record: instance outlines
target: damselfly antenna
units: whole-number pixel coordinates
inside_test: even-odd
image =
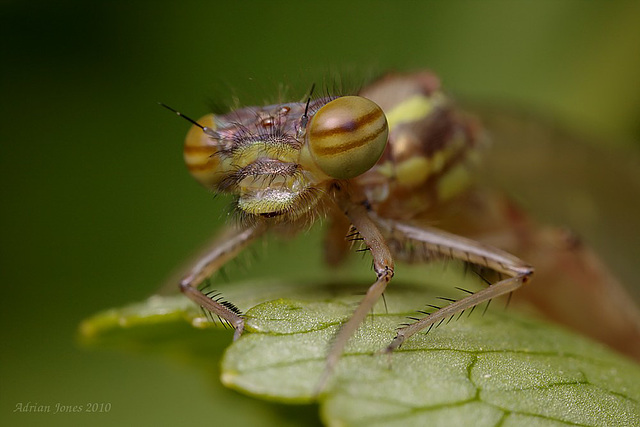
[[[303,129],[306,125],[308,121],[308,111],[311,99],[312,96],[315,88],[315,83],[313,83],[309,92],[309,95],[306,104],[304,113],[301,119],[301,123]]]
[[[172,112],[196,126],[203,130],[206,134],[212,136],[216,136],[215,132],[210,128],[202,125],[196,121],[176,110],[161,102],[158,102],[159,105],[167,109]]]
[[[185,115],[184,114],[161,102],[158,102],[159,105],[165,108],[179,116],[183,118],[192,124],[204,130],[205,130],[205,127],[200,124],[196,121]]]

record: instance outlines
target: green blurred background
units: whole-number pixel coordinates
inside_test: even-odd
[[[310,85],[342,73],[357,86],[365,76],[390,69],[407,70],[429,67],[441,76],[447,89],[463,98],[524,106],[593,139],[606,141],[637,160],[637,142],[640,138],[640,3],[603,1],[365,2],[154,2],[4,1],[0,7],[2,50],[2,107],[1,122],[2,223],[1,276],[3,280],[0,379],[0,425],[113,425],[133,420],[140,425],[185,425],[190,422],[234,425],[272,417],[281,410],[239,399],[249,410],[241,412],[228,406],[235,394],[222,392],[196,369],[147,355],[84,350],[75,343],[79,321],[102,309],[141,300],[156,290],[179,264],[212,233],[223,218],[224,200],[215,200],[191,180],[182,164],[181,144],[188,125],[154,104],[160,100],[195,117],[203,115],[212,99],[225,102],[238,95],[243,102],[255,103],[280,92],[278,86],[284,82],[293,101],[301,98]],[[89,402],[111,403],[109,414],[14,414],[17,403],[83,405]],[[637,206],[638,200],[624,200],[621,206]],[[637,228],[626,232],[637,240]]]

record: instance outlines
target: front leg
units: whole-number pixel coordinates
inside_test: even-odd
[[[193,301],[204,309],[215,314],[235,328],[234,341],[242,334],[244,327],[244,317],[217,301],[210,298],[198,289],[199,285],[229,261],[234,258],[245,248],[266,231],[264,226],[255,226],[223,235],[205,255],[200,258],[192,268],[189,274],[180,281],[179,286],[181,291]]]
[[[317,388],[317,392],[322,390],[344,350],[345,346],[380,298],[394,274],[394,262],[390,251],[379,229],[369,217],[367,209],[362,205],[351,202],[345,194],[343,198],[338,198],[340,206],[355,228],[359,233],[370,250],[373,258],[373,267],[377,277],[376,281],[371,285],[366,294],[348,321],[342,325],[330,349],[323,374]]]

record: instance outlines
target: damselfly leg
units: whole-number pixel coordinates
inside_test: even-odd
[[[219,239],[209,252],[201,258],[192,268],[189,274],[182,279],[179,284],[180,290],[193,301],[204,309],[218,316],[234,328],[234,340],[239,338],[244,330],[244,318],[226,305],[207,296],[199,287],[203,282],[217,271],[226,263],[235,257],[254,240],[263,234],[264,227],[256,226],[237,232],[230,232]]]

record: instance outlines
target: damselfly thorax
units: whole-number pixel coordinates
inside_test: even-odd
[[[348,247],[344,236],[356,234],[371,252],[376,279],[350,319],[345,321],[332,344],[321,386],[335,366],[346,344],[380,297],[394,274],[394,259],[422,262],[448,257],[497,272],[498,279],[489,286],[430,313],[410,325],[401,327],[385,351],[391,352],[412,335],[460,312],[499,296],[511,293],[530,280],[534,270],[528,263],[479,237],[484,229],[503,228],[512,240],[499,246],[516,250],[532,240],[517,209],[511,203],[479,198],[469,188],[471,170],[484,137],[476,120],[460,112],[440,88],[439,80],[430,72],[388,75],[360,91],[358,96],[311,98],[304,102],[242,108],[223,115],[208,115],[193,123],[185,141],[184,155],[189,171],[202,184],[215,192],[235,195],[235,229],[198,261],[180,284],[180,289],[191,299],[235,328],[235,339],[244,329],[244,317],[234,306],[207,295],[199,287],[205,280],[267,230],[292,232],[321,218],[329,220],[327,260],[332,264],[338,263]],[[460,211],[456,201],[466,199],[469,211],[450,222],[448,212]]]

